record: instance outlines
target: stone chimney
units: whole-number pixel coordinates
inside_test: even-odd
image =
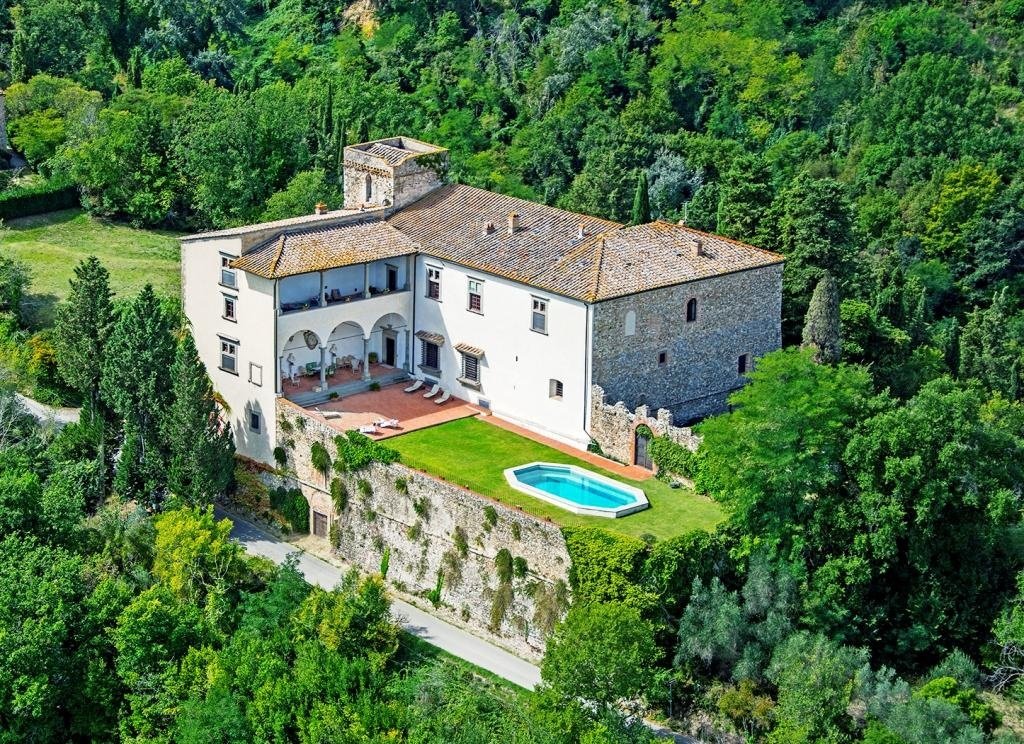
[[[318,215],[322,215],[328,213],[328,209],[327,205],[323,202],[318,202],[315,206],[314,210],[314,214]]]
[[[508,234],[511,235],[520,229],[520,218],[518,213],[514,212],[510,212],[508,215]]]
[[[696,237],[692,244],[692,253],[694,257],[701,257],[706,255],[704,248],[702,239]]]
[[[493,222],[486,222],[483,226],[482,231],[482,235],[485,237],[493,233],[495,229],[495,226]]]
[[[586,235],[586,229],[584,224],[580,223],[578,226],[578,236],[577,234],[578,239],[583,239]]]

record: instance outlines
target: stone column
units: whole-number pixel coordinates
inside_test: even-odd
[[[412,285],[412,277],[415,270],[415,254],[411,254],[406,257],[406,275],[403,290],[409,290]]]
[[[364,262],[364,283],[363,298],[370,298],[369,271],[369,264]]]
[[[283,394],[283,374],[282,369],[284,361],[284,356],[279,356],[275,377],[276,383],[275,393],[279,394]]]
[[[408,373],[412,373],[411,358],[411,345],[410,332],[407,328],[404,332],[404,370]]]
[[[369,350],[370,338],[364,336],[363,343],[363,373],[362,380],[368,382],[371,380],[369,357]]]
[[[326,389],[326,347],[322,345],[320,347],[320,385],[322,390]]]

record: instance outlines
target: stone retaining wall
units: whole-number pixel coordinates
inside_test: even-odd
[[[599,445],[606,456],[631,465],[634,461],[635,429],[645,423],[656,436],[666,436],[672,441],[694,452],[702,440],[688,427],[678,427],[673,425],[673,414],[668,409],[659,409],[652,418],[647,406],[639,406],[631,413],[621,400],[613,405],[607,404],[604,390],[596,384],[591,389],[590,434]]]
[[[311,444],[319,440],[334,458],[336,430],[282,398],[277,406],[279,442],[287,451],[288,461],[283,483],[300,487],[310,504],[312,526],[314,511],[328,516],[333,550],[343,560],[366,572],[380,572],[383,555],[388,551],[387,581],[402,593],[423,596],[436,589],[439,575],[442,581],[438,614],[467,625],[514,651],[537,658],[543,652],[546,636],[567,605],[570,561],[563,535],[557,526],[401,464],[373,464],[356,474],[330,474],[327,480],[310,465]],[[502,548],[525,562],[525,574],[500,582],[496,559]],[[331,499],[330,480],[338,477],[347,492],[346,504],[339,511]]]

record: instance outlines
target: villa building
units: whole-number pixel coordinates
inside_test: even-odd
[[[426,381],[415,397],[434,388],[540,434],[584,449],[590,441],[591,389],[600,385],[609,400],[669,410],[680,423],[725,409],[727,395],[741,385],[756,358],[780,346],[782,256],[665,221],[628,226],[446,181],[447,151],[405,136],[346,147],[344,154],[344,208],[280,221],[194,235],[181,239],[184,309],[214,384],[230,408],[239,454],[272,463],[280,396],[307,407],[413,377]]]

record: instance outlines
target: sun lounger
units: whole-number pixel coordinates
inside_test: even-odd
[[[427,392],[423,394],[423,398],[431,398],[436,395],[440,390],[440,384],[434,384]]]
[[[450,398],[452,394],[448,391],[443,391],[441,395],[436,399],[434,400],[435,404],[442,405],[440,404],[446,403]]]
[[[378,429],[373,425],[363,425],[358,428],[359,433],[366,435],[374,435],[378,434]]]
[[[380,428],[390,428],[397,429],[399,425],[399,421],[396,419],[380,419],[376,421],[375,420],[374,425]]]
[[[422,379],[414,380],[412,384],[404,389],[404,393],[411,393],[416,391],[420,389],[424,385],[424,381]]]

